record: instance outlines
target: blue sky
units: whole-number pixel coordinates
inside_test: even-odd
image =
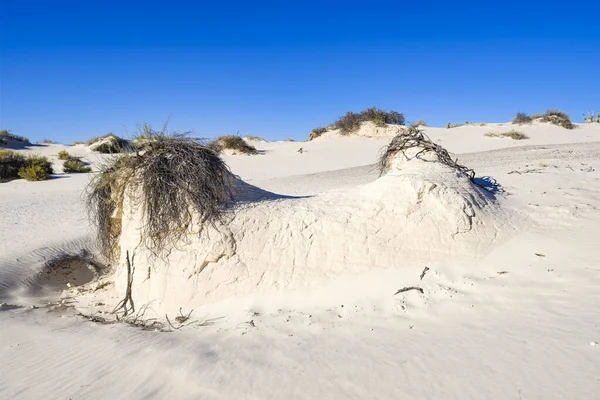
[[[136,125],[147,122],[159,127],[169,118],[171,130],[190,130],[202,138],[228,133],[255,134],[272,140],[288,138],[305,139],[311,128],[329,124],[347,111],[358,111],[371,106],[403,112],[409,122],[424,119],[429,125],[444,126],[449,122],[480,121],[497,122],[510,120],[517,111],[536,112],[555,107],[570,113],[574,121],[581,122],[583,113],[600,110],[600,6],[592,2],[519,2],[345,1],[193,2],[171,1],[55,1],[1,0],[0,5],[0,128],[37,140],[48,138],[69,143],[110,132],[125,136],[134,134]]]

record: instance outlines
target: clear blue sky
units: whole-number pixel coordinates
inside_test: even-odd
[[[269,139],[305,139],[311,128],[328,124],[347,111],[357,111],[373,105],[403,112],[409,122],[423,119],[434,127],[467,120],[495,122],[511,120],[516,111],[539,112],[547,108],[561,108],[580,123],[584,112],[600,110],[600,4],[589,1],[531,1],[397,2],[227,1],[52,1],[0,0],[0,127],[37,141],[46,138],[69,142],[112,131],[125,136],[132,134],[136,125],[147,121],[159,127],[170,116],[171,130],[193,130],[196,136],[206,137],[235,132],[259,135]]]

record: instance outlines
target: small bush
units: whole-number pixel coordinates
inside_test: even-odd
[[[61,160],[67,160],[71,158],[71,157],[67,151],[65,150],[63,150],[58,153],[58,159]]]
[[[13,179],[17,179],[19,176],[18,174],[20,169],[26,166],[26,157],[14,151],[10,150],[0,150],[0,182],[5,182]]]
[[[244,138],[247,140],[256,141],[268,142],[264,138],[252,135],[248,135]]]
[[[73,157],[66,160],[63,164],[63,171],[66,173],[86,173],[91,172],[92,168],[88,166],[78,158]]]
[[[568,114],[556,109],[554,110],[546,110],[546,112],[542,114],[536,114],[532,116],[532,118],[541,122],[547,122],[555,125],[560,126],[566,129],[573,129],[574,125],[572,123]]]
[[[512,124],[531,124],[533,120],[531,116],[523,112],[517,112],[516,116],[512,119]]]
[[[421,126],[426,127],[427,125],[424,120],[420,119],[422,120],[419,120],[415,123],[411,124],[415,127],[417,127]]]
[[[287,142],[294,142],[296,141],[292,138],[288,138],[283,141]]]
[[[124,152],[132,148],[131,147],[130,143],[126,140],[119,137],[112,133],[99,137],[96,137],[89,140],[85,143],[91,150],[106,154],[112,154]]]
[[[321,136],[328,131],[328,129],[324,127],[319,127],[317,128],[313,128],[311,131],[309,138],[309,140],[312,140],[317,138]]]
[[[253,146],[248,144],[242,137],[235,135],[227,135],[216,138],[215,140],[208,144],[208,147],[218,153],[218,154],[227,149],[250,155],[258,154],[258,150]]]
[[[43,140],[42,138],[42,143],[45,144],[60,144],[59,142],[55,141],[45,138]]]
[[[375,125],[383,127],[387,124],[404,125],[405,122],[404,115],[393,110],[388,112],[373,107],[358,113],[348,112],[334,123],[335,128],[340,130],[340,133],[346,135],[351,133],[359,129],[362,122],[372,121]]]
[[[8,130],[0,130],[0,139],[2,139],[2,144],[7,144],[9,139],[12,140],[20,142],[29,144],[30,142],[28,138],[13,134]]]
[[[520,140],[529,139],[529,137],[523,133],[515,130],[511,130],[511,131],[504,133],[486,133],[485,136],[488,137],[496,137],[498,138],[503,137],[507,137],[511,138],[515,140]]]
[[[447,125],[447,127],[448,129],[453,128],[459,127],[463,125],[459,123],[450,123],[450,121]]]
[[[51,164],[47,158],[42,156],[32,155],[27,157],[26,161],[26,165],[21,168],[18,173],[19,177],[20,177],[28,181],[40,181],[47,180],[53,172]]]
[[[75,145],[84,144],[84,142],[80,141],[74,141],[72,145],[75,146]]]

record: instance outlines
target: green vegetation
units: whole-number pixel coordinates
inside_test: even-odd
[[[0,150],[0,182],[5,182],[11,180],[16,179],[20,176],[18,174],[21,169],[26,166],[26,157],[21,154],[11,150]]]
[[[560,126],[566,129],[572,129],[575,127],[572,123],[568,114],[559,110],[555,109],[556,110],[546,110],[545,113],[539,114],[534,114],[531,119],[538,120],[541,122],[547,122],[555,125]]]
[[[0,145],[3,145],[8,144],[8,141],[11,140],[24,143],[29,144],[30,142],[28,138],[13,134],[8,130],[0,130]]]
[[[368,121],[372,122],[377,126],[383,127],[387,124],[404,125],[405,121],[404,115],[393,110],[388,112],[372,107],[358,113],[348,112],[342,117],[337,120],[334,124],[335,129],[339,129],[341,134],[347,135],[359,129],[362,122],[366,122]]]
[[[313,128],[311,131],[309,138],[310,141],[319,137],[328,131],[328,128],[323,127],[319,127],[317,128]]]
[[[248,144],[242,137],[235,135],[225,135],[217,138],[213,141],[208,144],[208,147],[214,151],[219,154],[226,150],[232,150],[244,154],[251,155],[258,154],[258,150],[253,146]]]
[[[6,182],[20,177],[29,181],[39,181],[48,179],[53,172],[51,164],[47,158],[39,155],[31,155],[26,157],[12,150],[0,150],[0,182]]]
[[[516,140],[520,140],[529,139],[529,137],[523,133],[515,130],[511,130],[511,131],[504,133],[486,133],[485,136],[488,137],[497,137],[495,138],[503,137],[507,137]]]
[[[533,120],[531,116],[526,113],[522,112],[517,112],[516,116],[512,119],[512,124],[520,124],[518,125],[525,124],[531,124]]]
[[[92,171],[91,167],[85,165],[85,163],[78,158],[70,157],[63,164],[63,171],[66,173],[87,173]]]
[[[65,150],[63,150],[58,153],[58,159],[61,160],[67,160],[71,158],[71,157],[67,151]]]

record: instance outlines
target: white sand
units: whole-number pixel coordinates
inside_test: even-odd
[[[498,195],[501,208],[522,223],[517,234],[478,259],[433,259],[339,274],[319,285],[247,294],[193,308],[191,325],[171,333],[145,331],[122,324],[100,325],[76,316],[71,308],[43,306],[58,293],[52,277],[34,275],[47,259],[62,249],[73,251],[85,245],[81,238],[90,232],[80,197],[88,176],[70,175],[40,183],[17,181],[0,184],[0,301],[5,303],[0,312],[0,398],[330,398],[591,399],[600,396],[600,346],[589,345],[599,341],[600,238],[600,124],[587,125],[571,131],[542,124],[517,128],[531,137],[523,141],[485,137],[483,133],[509,131],[511,126],[426,129],[427,134],[453,152],[480,176],[492,176],[506,192]],[[389,139],[353,137],[343,138],[328,137],[305,143],[255,143],[266,155],[225,157],[234,172],[254,185],[281,194],[331,196],[330,189],[346,193],[382,184],[370,166]],[[54,154],[64,147],[53,145],[25,151]],[[393,296],[400,287],[422,286],[424,294],[413,291]],[[98,158],[79,145],[77,150],[94,162]],[[328,268],[341,268],[336,257]],[[429,269],[422,281],[418,278],[426,265]],[[34,303],[42,308],[26,308]]]

